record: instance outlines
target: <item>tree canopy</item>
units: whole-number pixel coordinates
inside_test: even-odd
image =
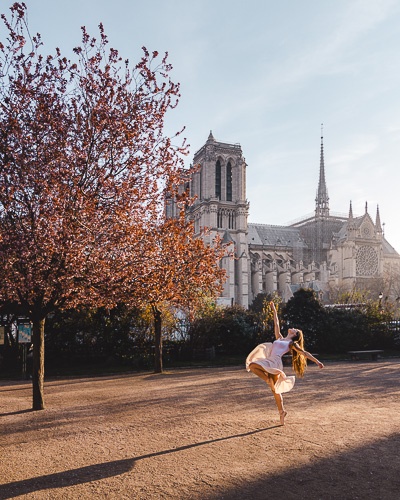
[[[40,35],[31,36],[27,22],[27,6],[23,3],[13,3],[10,16],[1,15],[7,34],[6,39],[0,42],[0,303],[17,303],[33,324],[34,367],[33,372],[33,409],[43,409],[44,325],[46,316],[56,308],[83,305],[112,307],[130,295],[137,298],[146,291],[146,282],[154,284],[158,251],[156,233],[166,247],[168,228],[164,213],[165,195],[174,191],[182,176],[183,155],[187,153],[185,141],[176,147],[164,131],[165,114],[178,104],[180,86],[170,79],[171,68],[166,55],[162,57],[143,48],[143,56],[136,65],[122,60],[117,50],[110,48],[103,26],[99,26],[99,39],[91,37],[83,26],[81,45],[74,48],[70,59],[62,55],[59,49],[47,56]],[[158,279],[164,278],[162,289],[172,297],[170,274],[165,266],[158,268]],[[178,265],[178,273],[185,272],[182,254],[176,251],[178,262],[169,257],[169,263]],[[152,302],[156,287],[148,286],[147,293]],[[197,257],[200,263],[203,253],[199,251]]]
[[[163,134],[164,117],[167,110],[176,105],[180,87],[170,81],[168,74],[171,68],[164,57],[156,66],[157,53],[149,54],[145,49],[142,60],[130,70],[128,61],[122,62],[116,49],[107,49],[108,40],[100,24],[100,41],[90,37],[83,27],[82,46],[73,49],[77,60],[73,63],[59,53],[43,57],[40,34],[31,38],[26,23],[26,9],[24,4],[14,4],[10,22],[3,14],[2,18],[9,31],[7,42],[0,45],[0,137],[0,211],[1,299],[22,302],[29,314],[42,318],[57,305],[72,305],[87,300],[113,304],[115,291],[136,266],[143,275],[145,235],[159,215],[165,188],[176,180],[181,166],[179,152]]]

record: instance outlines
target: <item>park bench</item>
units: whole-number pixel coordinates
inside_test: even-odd
[[[359,351],[348,351],[348,355],[349,354],[352,361],[357,360],[361,359],[359,358],[370,357],[373,361],[377,361],[378,357],[378,355],[383,353],[385,351],[381,350],[363,350]]]

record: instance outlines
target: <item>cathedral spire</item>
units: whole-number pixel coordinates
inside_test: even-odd
[[[329,198],[325,178],[324,152],[323,137],[323,124],[321,124],[321,142],[320,163],[319,178],[317,195],[316,200],[316,211],[315,209],[316,216],[329,216]]]
[[[355,232],[355,225],[354,221],[352,205],[352,201],[350,201],[349,212],[347,227],[347,231],[348,239],[351,240],[354,238]]]
[[[382,229],[379,210],[379,205],[377,205],[376,220],[375,225],[378,232],[382,233]]]

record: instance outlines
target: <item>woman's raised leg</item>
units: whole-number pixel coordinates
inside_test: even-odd
[[[263,380],[270,385],[271,380],[269,374],[264,371],[261,367],[261,366],[255,363],[250,363],[249,368],[249,370]]]

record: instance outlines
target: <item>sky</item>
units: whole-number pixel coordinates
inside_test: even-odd
[[[81,25],[86,26],[92,36],[97,36],[99,22],[103,23],[111,45],[134,64],[140,59],[142,45],[150,51],[168,52],[173,69],[171,78],[182,86],[179,106],[169,114],[166,131],[170,135],[186,126],[184,134],[190,145],[187,166],[192,162],[194,153],[203,146],[211,130],[217,141],[240,144],[247,164],[247,198],[250,204],[249,222],[283,225],[314,212],[319,172],[321,126],[323,122],[325,169],[331,214],[348,214],[351,201],[355,216],[364,215],[366,206],[374,221],[378,205],[386,239],[400,252],[400,139],[400,2],[396,0],[228,0],[67,0],[24,0],[28,7],[30,32],[41,34],[48,53],[59,46],[65,56],[72,57],[72,48],[81,43]],[[1,0],[2,12],[6,12],[12,1]]]

